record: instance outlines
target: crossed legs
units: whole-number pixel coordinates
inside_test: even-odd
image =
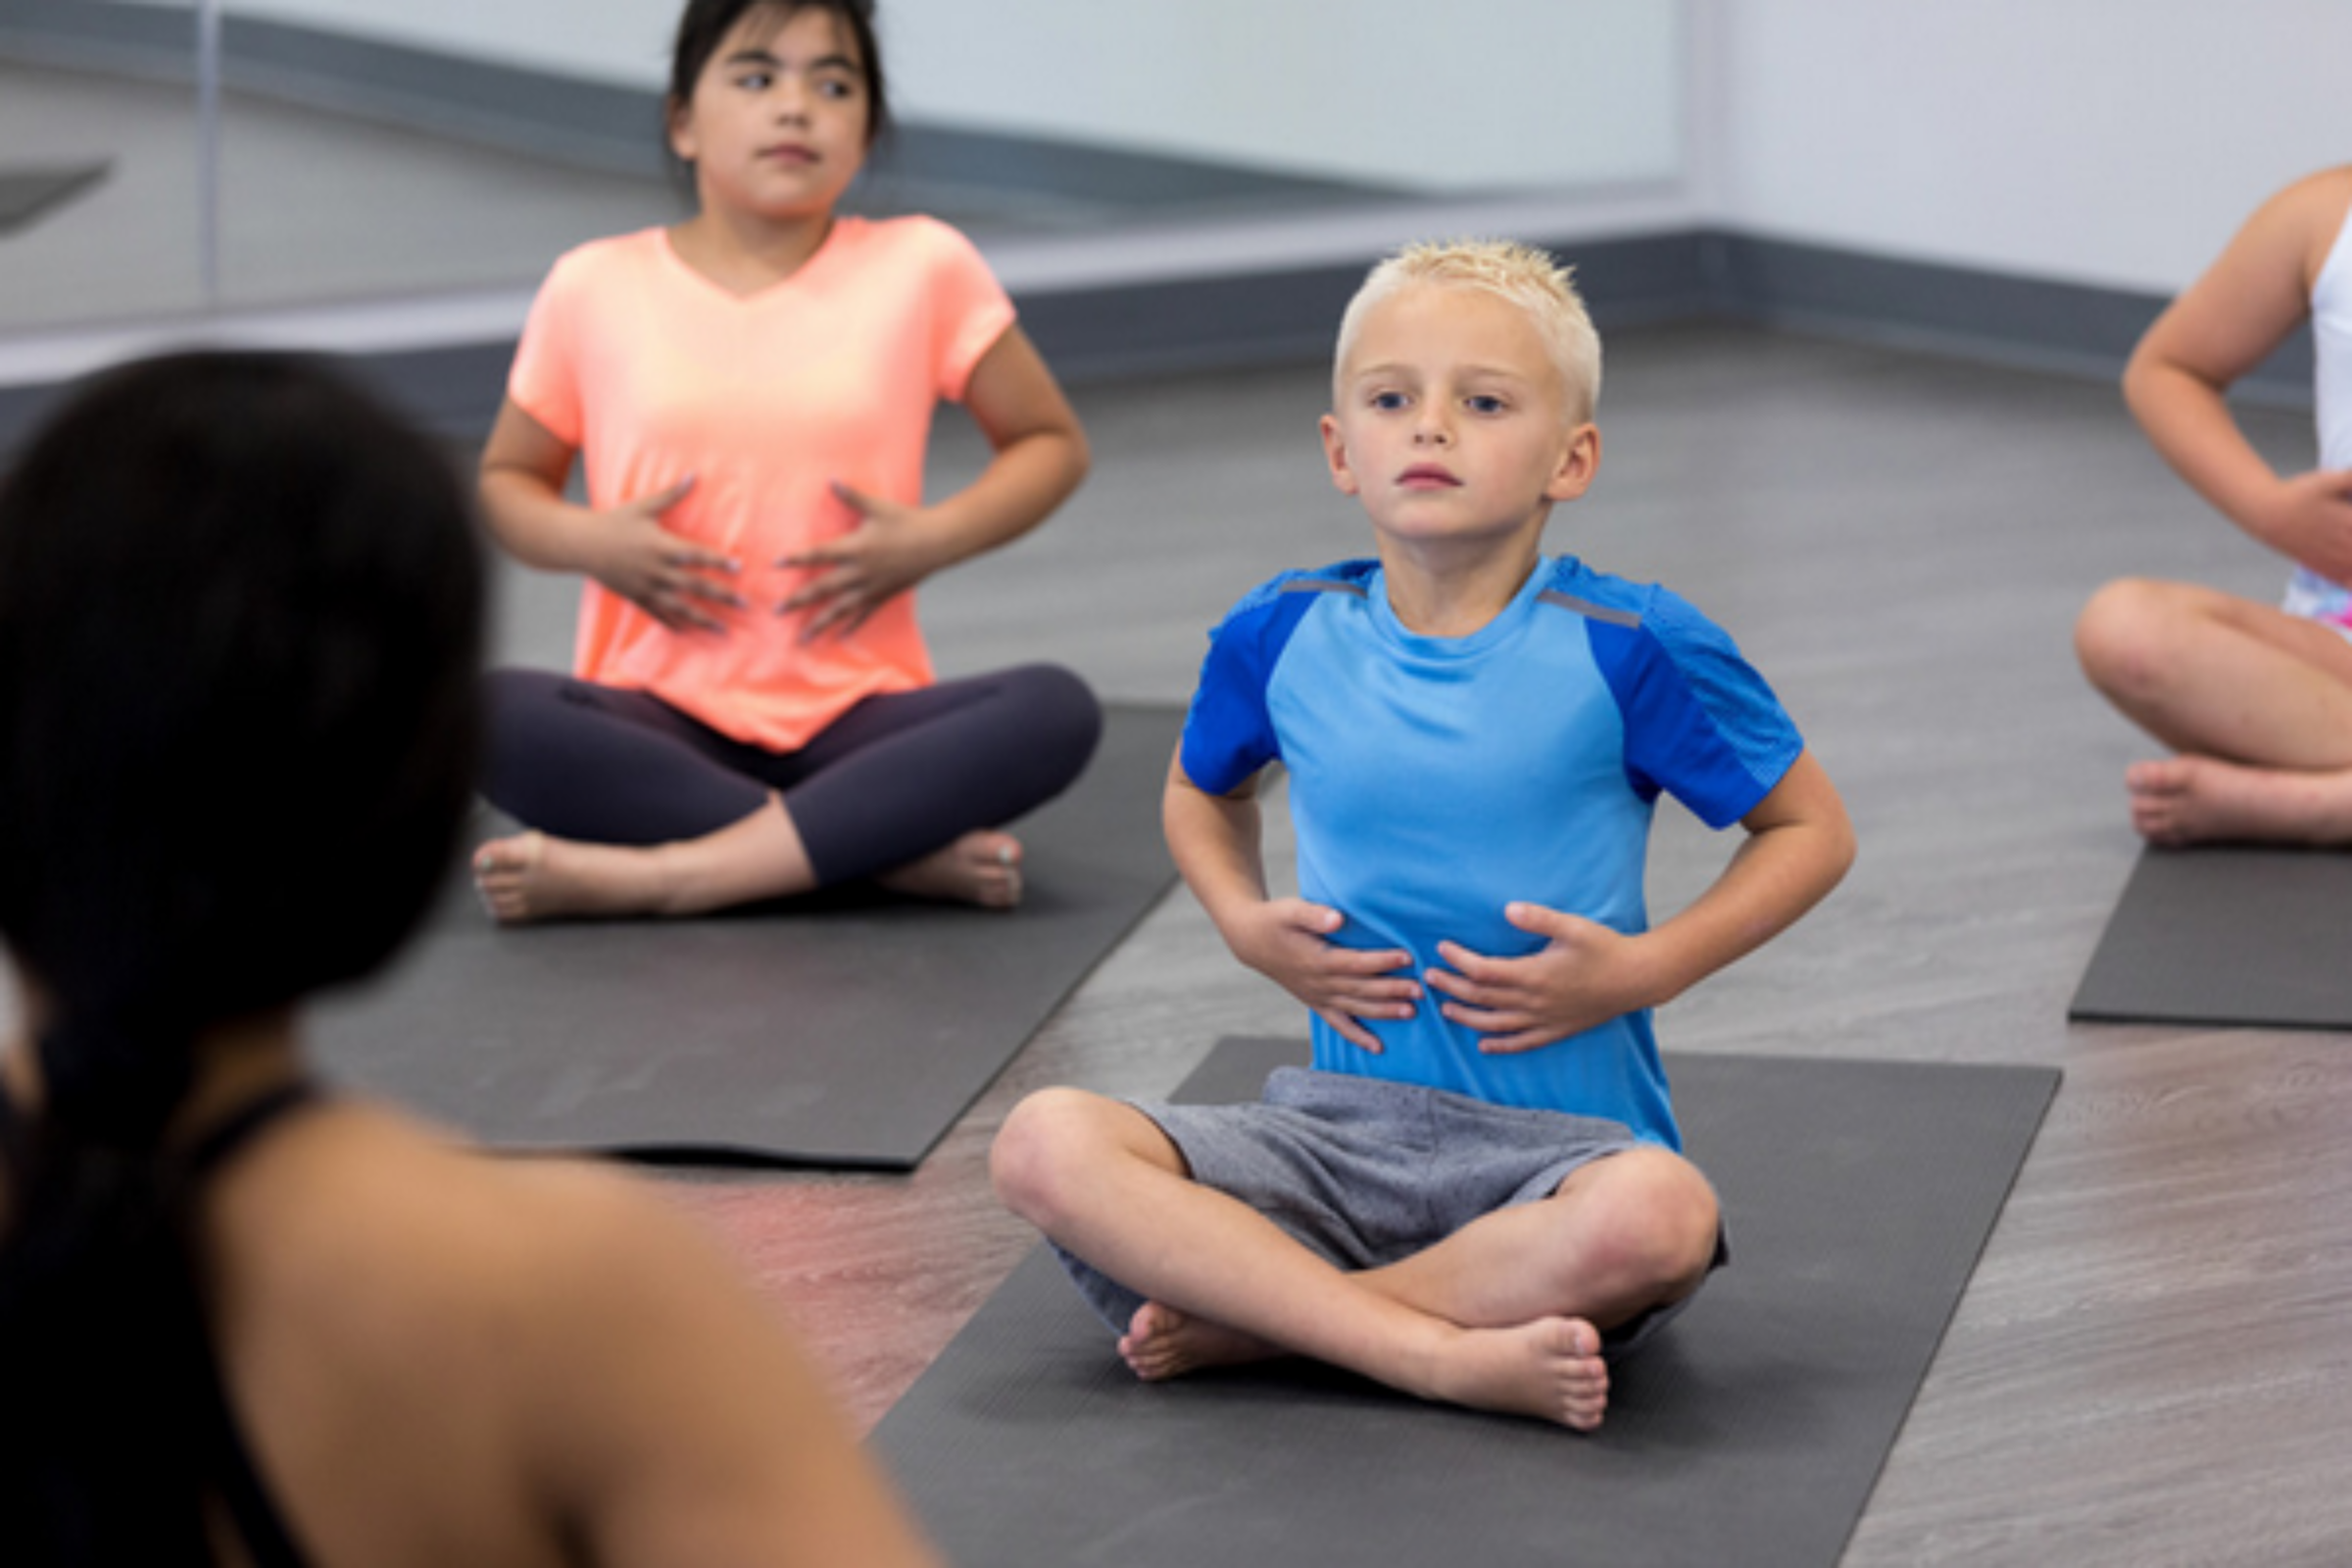
[[[2152,842],[2168,846],[2219,840],[2256,840],[2331,845],[2352,844],[2352,644],[2325,625],[2199,585],[2126,578],[2103,587],[2087,604],[2076,626],[2077,654],[2090,682],[2129,718],[2180,755],[2134,764],[2126,776],[2134,827]]]
[[[1020,899],[1020,844],[997,827],[1063,790],[1086,765],[1100,732],[1100,710],[1084,684],[1064,670],[1038,664],[864,701],[797,753],[777,754],[726,738],[649,695],[529,671],[496,671],[488,678],[492,714],[485,795],[534,830],[481,845],[473,860],[476,883],[494,914],[510,923],[581,915],[685,915],[863,879],[913,895],[1006,908]]]
[[[1071,1089],[1035,1094],[1011,1112],[992,1153],[992,1172],[1002,1200],[1058,1244],[1148,1298],[1120,1341],[1120,1351],[1140,1377],[1152,1380],[1228,1362],[1294,1352],[1346,1367],[1419,1397],[1528,1415],[1586,1430],[1602,1421],[1609,1388],[1601,1334],[1696,1290],[1713,1260],[1719,1222],[1713,1192],[1693,1166],[1666,1151],[1642,1148],[1593,1161],[1572,1174],[1549,1200],[1494,1211],[1423,1251],[1389,1266],[1350,1273],[1334,1266],[1247,1204],[1193,1180],[1180,1151],[1149,1116],[1131,1106]]]

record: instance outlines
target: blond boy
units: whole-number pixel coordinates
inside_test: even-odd
[[[1678,598],[1539,553],[1551,508],[1584,495],[1599,466],[1597,336],[1565,274],[1541,253],[1503,242],[1409,248],[1374,270],[1344,317],[1324,443],[1335,484],[1365,507],[1378,558],[1278,578],[1248,595],[1216,629],[1167,789],[1163,816],[1177,864],[1235,954],[1309,1006],[1314,1067],[1279,1071],[1252,1106],[1131,1104],[1052,1089],[1015,1107],[993,1152],[999,1194],[1053,1240],[1141,1378],[1293,1352],[1345,1366],[1416,1396],[1592,1428],[1605,1414],[1609,1364],[1678,1310],[1725,1256],[1715,1193],[1681,1149],[1649,1022],[1650,1009],[1771,938],[1826,894],[1851,860],[1852,835],[1838,795],[1769,690],[1725,636]],[[1647,826],[1659,791],[1748,836],[1702,897],[1652,928],[1642,900]],[[1259,856],[1258,779],[1277,760],[1289,770],[1301,897],[1272,896]]]

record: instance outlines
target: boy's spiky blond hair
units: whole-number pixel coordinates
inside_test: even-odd
[[[1563,381],[1573,421],[1591,419],[1601,388],[1601,345],[1570,270],[1540,249],[1508,240],[1458,239],[1410,245],[1380,262],[1372,270],[1343,314],[1335,357],[1335,379],[1346,363],[1369,309],[1411,285],[1428,284],[1481,289],[1522,308],[1544,342]]]

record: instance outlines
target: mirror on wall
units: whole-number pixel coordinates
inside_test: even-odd
[[[660,101],[676,0],[0,0],[0,334],[111,320],[529,288],[569,244],[677,217],[685,195],[662,157]],[[1188,0],[1183,6],[1106,6],[1092,0],[881,0],[878,20],[899,125],[851,198],[865,211],[931,211],[988,243],[1213,221],[1277,221],[1363,206],[1669,184],[1682,172],[1684,0],[1484,0],[1473,26],[1401,0]]]
[[[202,162],[193,78],[195,13],[185,6],[169,18],[176,55],[142,56],[104,44],[60,42],[41,14],[65,9],[0,0],[0,335],[89,319],[183,314],[204,308]]]

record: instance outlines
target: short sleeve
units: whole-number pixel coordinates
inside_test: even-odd
[[[1184,728],[1179,758],[1186,777],[1205,793],[1228,795],[1281,754],[1267,700],[1274,665],[1297,623],[1312,606],[1315,594],[1284,592],[1288,576],[1262,586],[1242,600],[1210,633],[1210,644]]]
[[[580,268],[574,255],[561,259],[539,290],[528,313],[508,380],[508,397],[524,413],[564,443],[577,448],[584,440],[583,397],[577,369],[579,352],[578,323],[582,317]]]
[[[1593,647],[1625,719],[1627,772],[1634,787],[1645,795],[1672,794],[1711,827],[1722,828],[1743,817],[1775,788],[1803,751],[1803,739],[1764,678],[1743,657],[1731,637],[1680,598],[1660,588],[1652,592],[1638,618],[1590,623]]]
[[[1016,319],[1014,306],[982,256],[963,234],[944,223],[923,220],[932,253],[928,270],[934,326],[933,355],[935,382],[939,396],[961,402],[975,368]]]

